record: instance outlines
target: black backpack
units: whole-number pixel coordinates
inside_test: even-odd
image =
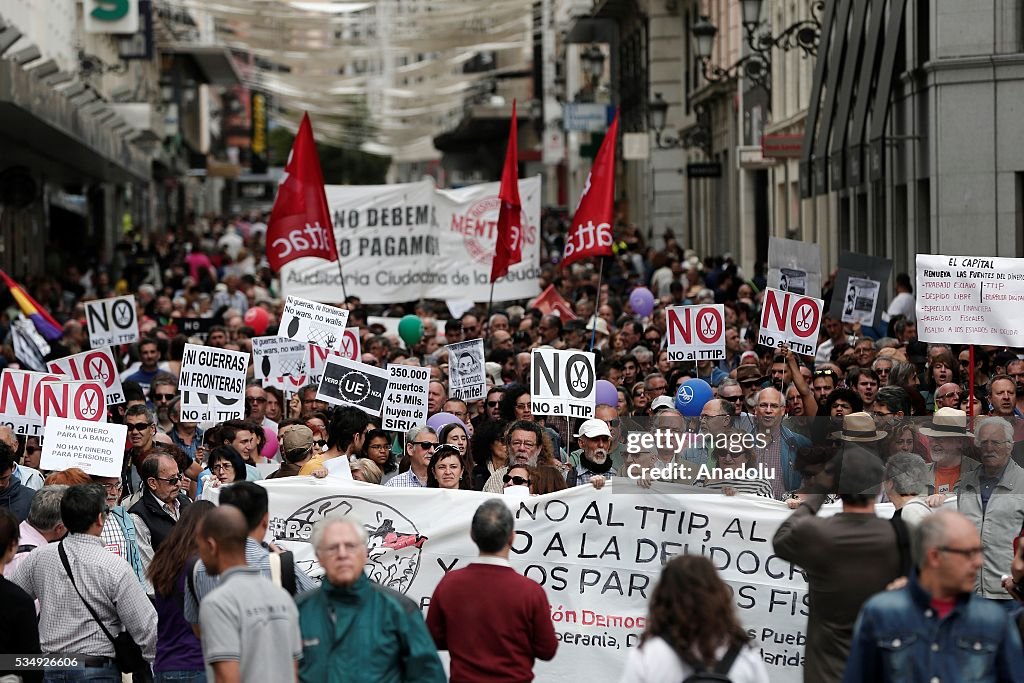
[[[717,663],[713,669],[709,670],[703,667],[696,668],[694,672],[681,683],[731,683],[728,673],[731,669],[743,646],[742,644],[737,644],[732,646],[726,653],[722,660]]]

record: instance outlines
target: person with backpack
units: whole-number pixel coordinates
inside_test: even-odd
[[[750,636],[740,623],[731,591],[708,559],[694,555],[683,555],[675,558],[665,565],[650,600],[647,624],[638,646],[630,650],[620,683],[769,683],[767,668]]]
[[[262,542],[265,537],[269,523],[269,503],[267,489],[253,482],[240,481],[224,487],[220,494],[219,505],[231,505],[241,510],[249,529],[245,550],[246,564],[259,570],[261,574],[287,590],[292,596],[316,589],[318,585],[296,566],[292,552],[279,552]],[[201,637],[199,630],[199,602],[218,585],[218,579],[208,573],[201,559],[187,578],[184,605],[184,614],[197,636]]]
[[[147,575],[154,591],[154,602],[158,617],[156,656],[153,666],[154,683],[168,683],[172,682],[199,683],[205,680],[205,668],[201,644],[183,615],[184,597],[188,579],[198,559],[197,530],[201,521],[215,506],[210,501],[198,501],[183,510],[179,520],[155,554],[147,570]]]

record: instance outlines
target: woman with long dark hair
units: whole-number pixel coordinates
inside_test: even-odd
[[[184,508],[178,521],[154,555],[146,573],[154,589],[154,601],[158,617],[158,634],[155,659],[153,665],[154,683],[204,683],[206,678],[201,644],[183,613],[184,590],[188,590],[188,579],[198,557],[197,530],[201,521],[215,506],[210,501],[200,500]]]
[[[738,618],[730,589],[719,576],[711,562],[702,556],[684,555],[675,558],[665,565],[650,600],[647,624],[638,647],[631,650],[620,683],[678,683],[699,670],[713,670],[725,675],[734,683],[768,683],[769,679],[766,667]]]

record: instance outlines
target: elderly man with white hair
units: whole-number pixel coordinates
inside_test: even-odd
[[[981,453],[981,467],[963,475],[957,501],[958,510],[976,525],[981,536],[984,558],[983,566],[978,578],[977,591],[983,597],[998,600],[1008,600],[1012,598],[1002,586],[1001,576],[1009,571],[1014,555],[1014,539],[1024,528],[1024,470],[1010,458],[1013,441],[1013,428],[1004,418],[990,417],[980,422],[976,429],[975,443]]]

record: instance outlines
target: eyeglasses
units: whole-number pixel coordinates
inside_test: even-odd
[[[212,472],[222,472],[233,471],[234,469],[233,465],[228,462],[220,462],[209,467]]]
[[[943,400],[949,398],[954,398],[959,401],[961,394],[957,392],[952,392],[944,394],[938,395],[936,397],[937,400]]]
[[[610,428],[616,428],[620,426],[620,419],[616,418],[609,420],[603,420]]]
[[[163,481],[169,484],[173,484],[175,485],[179,483],[183,477],[183,475],[179,473],[173,477],[166,478],[162,477],[152,477],[159,481]]]
[[[753,387],[759,383],[758,380],[744,380],[740,382],[740,386],[747,388]]]
[[[743,394],[733,396],[728,396],[720,395],[720,399],[732,402],[737,402],[743,400]]]
[[[123,486],[121,482],[115,483],[108,483],[100,484],[108,491],[113,492],[121,490]]]
[[[25,454],[31,455],[42,450],[40,447],[32,446],[25,446],[24,450]]]
[[[500,400],[496,400],[498,401],[486,401],[486,406],[490,408],[494,408],[499,406],[500,404]]]
[[[171,393],[172,394],[155,394],[154,399],[159,402],[169,402],[175,398],[175,394]]]
[[[982,547],[968,548],[955,548],[947,546],[939,546],[938,551],[957,554],[968,559],[971,559],[982,555],[984,548]]]
[[[513,449],[517,448],[521,448],[532,449],[536,447],[536,442],[530,441],[514,440],[510,441],[510,445]]]
[[[728,414],[724,413],[720,414],[709,415],[705,414],[700,415],[698,419],[704,421],[702,420],[707,420],[718,417],[728,417]]]
[[[266,403],[267,399],[264,397],[246,397],[246,402],[261,403]]]
[[[1000,440],[983,440],[978,442],[978,445],[982,448],[990,448],[1002,445],[1014,443],[1012,441]]]
[[[644,395],[644,391],[641,389],[632,392],[632,396],[635,397],[639,397]]]
[[[511,483],[515,485],[530,485],[530,480],[526,478],[516,475],[517,476],[512,476],[505,474],[502,479],[504,484],[508,484]]]
[[[783,407],[782,404],[774,403],[763,402],[757,404],[757,408],[764,410],[777,410]]]
[[[143,432],[152,426],[152,423],[148,422],[140,422],[138,423],[126,423],[127,431],[130,432],[134,431]]]
[[[518,402],[515,404],[515,408],[520,409],[530,408],[530,404],[529,402],[521,403],[523,402]]]
[[[418,446],[425,449],[432,450],[436,449],[440,445],[435,442],[421,441],[412,441],[411,444]]]

